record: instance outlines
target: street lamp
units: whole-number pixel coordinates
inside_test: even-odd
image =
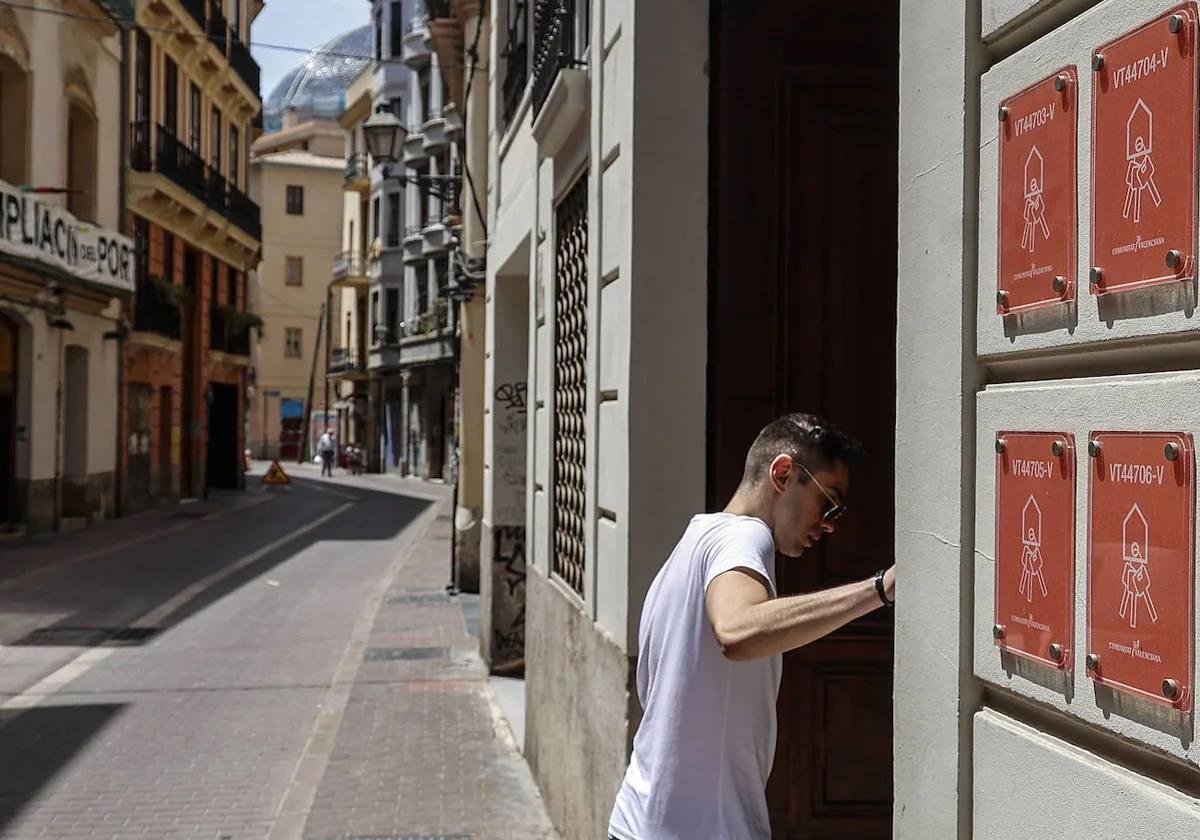
[[[367,149],[373,160],[381,165],[384,179],[395,178],[403,184],[411,184],[422,187],[439,200],[456,202],[461,186],[461,178],[451,175],[393,175],[391,166],[402,159],[403,146],[409,132],[398,119],[386,103],[380,103],[373,114],[362,126]]]

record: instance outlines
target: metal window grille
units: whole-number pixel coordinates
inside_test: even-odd
[[[583,595],[585,563],[585,451],[587,311],[587,177],[585,173],[556,208],[554,406],[553,452],[553,526],[554,538],[553,571],[577,592]]]

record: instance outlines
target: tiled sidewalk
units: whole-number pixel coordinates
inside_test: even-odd
[[[473,636],[469,636],[457,601],[445,595],[451,526],[447,502],[428,533],[416,542],[379,609],[327,765],[303,833],[304,840],[331,840],[335,838],[470,838],[474,840],[551,840],[557,838],[529,772],[493,699]]]

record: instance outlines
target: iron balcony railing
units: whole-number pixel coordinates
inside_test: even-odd
[[[262,233],[261,220],[261,213],[259,205],[231,183],[228,188],[229,195],[228,212],[228,218],[242,230],[256,240],[261,240]]]
[[[367,370],[365,349],[361,348],[347,347],[336,347],[331,350],[327,373],[334,374],[361,373]]]
[[[345,173],[345,181],[348,182],[359,180],[369,177],[370,171],[369,160],[367,155],[362,153],[355,153],[350,156],[347,162]]]
[[[228,38],[228,23],[222,12],[221,3],[209,0],[209,12],[206,32],[209,40],[219,48],[223,55],[226,51],[226,45]]]
[[[235,333],[228,325],[224,311],[214,306],[209,312],[209,323],[210,327],[209,346],[211,350],[244,356],[250,356],[250,330],[246,327]]]
[[[151,333],[175,340],[181,339],[181,318],[178,304],[165,301],[155,287],[148,283],[139,283],[135,296],[133,327],[134,331]]]
[[[261,71],[259,66],[252,56],[249,48],[239,38],[230,38],[229,43],[229,58],[230,64],[250,89],[257,94],[260,92],[261,76]]]
[[[580,65],[575,56],[575,28],[576,6],[575,0],[535,0],[534,13],[533,112],[538,113],[548,97],[560,69]]]
[[[503,122],[506,127],[514,117],[522,99],[529,78],[528,28],[527,3],[523,0],[518,0],[511,8],[512,15],[510,21],[507,44],[503,53],[506,71],[502,87],[503,107]]]
[[[130,160],[134,171],[157,173],[167,177],[215,211],[232,221],[237,227],[257,240],[261,239],[261,215],[259,206],[220,173],[208,165],[203,160],[162,125],[143,121],[131,123],[131,137]]]
[[[131,129],[131,164],[135,171],[156,172],[165,176],[202,201],[208,200],[207,168],[203,160],[161,124],[155,124],[148,121],[133,122]]]
[[[184,9],[193,19],[199,29],[204,29],[206,21],[206,4],[205,0],[180,0],[181,4]]]

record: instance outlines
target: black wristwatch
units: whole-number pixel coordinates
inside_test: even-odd
[[[879,597],[883,604],[889,608],[894,607],[894,600],[889,600],[886,595],[884,583],[885,570],[879,570],[875,576],[875,587]]]

